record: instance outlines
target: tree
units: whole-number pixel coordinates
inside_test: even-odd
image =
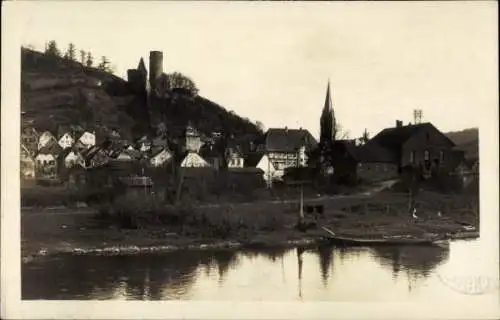
[[[350,134],[348,130],[344,130],[341,125],[337,122],[336,122],[333,129],[334,135],[333,134],[334,140],[340,140],[349,139]]]
[[[75,61],[75,51],[76,51],[75,47],[73,43],[69,43],[67,50],[64,55],[64,58],[73,61]]]
[[[111,71],[110,70],[110,63],[107,57],[106,56],[102,56],[101,59],[101,61],[97,68],[102,71],[107,72]]]
[[[265,130],[265,128],[262,122],[260,121],[256,121],[256,123],[255,124],[259,131],[263,133]]]
[[[93,65],[93,58],[91,53],[90,50],[87,54],[86,66],[88,67],[92,67]]]
[[[367,143],[369,140],[369,132],[368,134],[367,129],[365,129],[363,133],[361,138],[359,138],[359,142],[363,145]]]
[[[186,76],[178,72],[167,74],[162,75],[159,80],[157,93],[161,96],[168,96],[176,92],[180,92],[187,93],[194,98],[198,93],[198,89],[196,85],[193,80]]]
[[[49,55],[56,56],[61,56],[61,53],[57,46],[57,44],[55,40],[50,40],[46,46],[46,48],[45,53]]]
[[[80,50],[80,61],[82,65],[85,65],[86,52],[84,50]]]

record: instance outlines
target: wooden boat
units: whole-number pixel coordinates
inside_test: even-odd
[[[326,237],[331,244],[343,246],[375,246],[388,245],[392,246],[403,245],[422,245],[445,246],[448,244],[448,241],[441,239],[430,239],[408,238],[367,238],[353,237],[338,235],[333,232],[324,226],[323,229],[329,234]]]

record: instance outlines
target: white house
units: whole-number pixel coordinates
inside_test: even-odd
[[[21,143],[20,165],[20,169],[21,177],[25,179],[34,179],[35,177],[35,162],[33,158],[32,159],[31,154],[27,148],[22,144]]]
[[[77,165],[84,167],[85,163],[84,164],[84,160],[83,156],[78,152],[73,150],[72,151],[68,153],[64,159],[64,164],[66,168],[71,168]]]
[[[47,131],[45,131],[39,136],[38,141],[38,145],[37,150],[41,150],[43,148],[52,144],[53,143],[57,143],[57,141],[53,134],[51,132]]]
[[[35,157],[35,162],[37,174],[41,177],[50,178],[56,178],[58,171],[58,160],[60,153],[61,149],[58,144],[53,144],[48,146],[43,147]]]
[[[256,168],[260,169],[264,172],[263,176],[267,183],[271,183],[269,182],[276,179],[280,179],[283,175],[281,170],[277,170],[275,166],[272,161],[271,162],[267,154],[264,154],[258,162],[256,166]]]
[[[158,167],[164,164],[172,158],[172,155],[170,151],[165,148],[162,149],[157,153],[152,156],[150,160],[151,165],[155,167]]]
[[[59,140],[58,143],[63,149],[66,149],[71,147],[75,141],[71,133],[67,132],[62,135]]]
[[[181,167],[210,167],[210,164],[206,161],[199,155],[196,153],[192,152],[188,152],[184,159],[181,162]]]
[[[78,142],[79,142],[88,149],[96,144],[96,137],[95,132],[90,133],[92,132],[85,131],[80,137],[78,140]]]

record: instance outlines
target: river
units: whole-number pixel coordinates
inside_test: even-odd
[[[484,255],[478,240],[452,242],[448,248],[432,247],[407,247],[345,248],[329,247],[309,249],[294,248],[289,249],[193,251],[179,251],[166,254],[127,256],[89,256],[67,255],[50,256],[22,265],[22,300],[54,299],[63,300],[117,299],[122,300],[171,300],[304,301],[414,301],[444,299],[464,299],[479,306],[487,300],[498,299],[498,278],[490,277],[479,268]],[[485,276],[471,285],[466,285],[460,280],[481,276]],[[490,281],[487,285],[483,283],[485,279]],[[469,270],[464,266],[475,266]]]

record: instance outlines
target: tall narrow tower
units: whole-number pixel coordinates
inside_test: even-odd
[[[320,119],[320,145],[331,142],[331,141],[335,140],[336,132],[337,130],[336,125],[336,121],[332,103],[330,89],[330,81],[328,81],[325,102]]]
[[[156,86],[158,78],[162,75],[163,71],[163,52],[159,51],[150,51],[149,62],[149,79],[150,89],[153,94],[156,90]]]

